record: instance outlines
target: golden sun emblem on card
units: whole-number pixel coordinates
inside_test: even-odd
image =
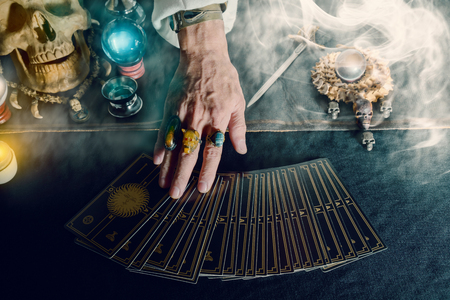
[[[108,199],[107,203],[107,207],[110,212],[115,215],[123,218],[135,216],[146,209],[149,199],[149,193],[147,189],[138,184],[124,184],[112,191]]]

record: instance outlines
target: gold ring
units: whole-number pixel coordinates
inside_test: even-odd
[[[190,130],[181,129],[183,133],[183,149],[184,153],[188,154],[194,152],[198,145],[201,144],[201,141],[199,133],[195,130],[188,129]]]

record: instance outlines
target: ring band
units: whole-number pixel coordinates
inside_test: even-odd
[[[184,153],[189,154],[195,151],[195,150],[199,144],[201,144],[200,134],[195,130],[188,129],[190,130],[181,129],[183,133],[183,149]]]
[[[223,132],[220,130],[218,130],[213,133],[207,136],[206,139],[210,144],[217,148],[222,147],[225,140],[225,136]]]
[[[169,120],[166,126],[165,135],[165,141],[164,145],[167,150],[171,151],[175,149],[177,145],[177,140],[179,139],[180,133],[181,121],[178,116],[174,115]]]

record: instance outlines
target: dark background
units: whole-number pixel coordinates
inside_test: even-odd
[[[65,223],[142,153],[152,154],[157,132],[153,128],[135,127],[118,122],[110,126],[77,129],[74,124],[62,130],[44,127],[34,131],[32,125],[0,133],[0,139],[8,143],[15,151],[19,167],[16,177],[10,182],[0,186],[1,269],[2,279],[2,299],[176,299],[450,299],[450,215],[449,185],[450,179],[449,128],[405,130],[374,130],[376,144],[370,153],[360,143],[361,132],[354,130],[277,132],[247,132],[248,153],[242,157],[234,151],[227,135],[219,171],[247,171],[298,163],[322,157],[328,158],[389,249],[326,274],[319,270],[252,280],[223,282],[201,278],[196,285],[130,273],[117,264],[74,244],[73,235],[63,228]],[[166,76],[155,95],[160,95],[157,101],[162,101],[170,76]],[[31,118],[28,111],[13,114],[13,118]]]

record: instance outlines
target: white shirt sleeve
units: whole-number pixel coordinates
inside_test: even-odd
[[[179,11],[184,10],[189,10],[198,8],[217,3],[225,2],[225,0],[154,0],[154,7],[152,15],[152,22],[155,29],[163,38],[174,46],[179,47],[177,34],[171,30],[170,26],[169,17]],[[228,33],[232,28],[236,18],[237,4],[237,0],[228,0],[227,8],[223,15],[225,29],[225,33]]]

